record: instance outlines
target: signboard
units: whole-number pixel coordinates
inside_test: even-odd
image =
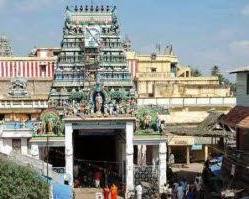
[[[194,144],[193,146],[192,144],[191,150],[202,150],[202,144]]]
[[[86,26],[85,29],[85,47],[92,48],[97,48],[100,44],[100,36],[101,30],[100,26]]]
[[[221,173],[221,169],[223,160],[223,156],[220,156],[216,157],[212,159],[211,159],[209,163],[210,163],[209,167],[213,174],[216,175],[220,175]]]

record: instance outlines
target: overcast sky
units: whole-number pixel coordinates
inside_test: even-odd
[[[249,0],[207,0],[203,1],[197,0],[134,0],[91,0],[95,4],[116,4],[118,7],[118,14],[120,21],[123,36],[128,35],[133,44],[134,49],[140,52],[153,52],[157,43],[161,43],[162,48],[168,43],[172,43],[175,52],[182,64],[187,65],[191,65],[201,70],[206,74],[210,71],[210,67],[214,65],[219,65],[226,74],[236,67],[241,67],[249,64]],[[20,55],[26,55],[34,46],[41,47],[53,47],[58,46],[62,38],[62,27],[64,19],[64,12],[66,5],[83,4],[90,3],[90,0],[4,0],[0,0],[0,33],[4,33],[10,38],[15,54]]]

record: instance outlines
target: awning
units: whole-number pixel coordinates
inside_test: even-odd
[[[232,128],[239,127],[245,128],[249,128],[249,107],[240,106],[236,106],[229,111],[231,112],[229,112],[220,119],[220,122],[223,124],[228,126]]]

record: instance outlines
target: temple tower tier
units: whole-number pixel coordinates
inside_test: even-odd
[[[115,12],[115,7],[105,6],[95,6],[97,7],[88,6],[82,7],[72,9],[68,7],[66,8],[65,17],[65,21],[63,31],[63,38],[61,44],[61,51],[59,55],[53,85],[50,94],[50,102],[56,107],[63,107],[68,101],[72,95],[72,92],[78,92],[85,93],[82,95],[89,95],[89,91],[96,87],[96,83],[106,91],[117,90],[121,88],[129,93],[133,86],[131,76],[128,70],[128,66],[120,34],[120,27]]]

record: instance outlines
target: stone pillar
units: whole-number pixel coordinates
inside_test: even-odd
[[[27,155],[27,150],[28,152],[27,145],[27,139],[26,138],[22,138],[21,141],[21,154],[26,155]]]
[[[127,192],[130,191],[134,190],[134,177],[133,166],[134,168],[133,161],[133,129],[133,122],[127,122],[126,125],[126,190]]]
[[[69,182],[69,185],[73,186],[73,131],[72,124],[70,123],[66,123],[65,126],[65,160],[66,164],[65,167],[66,177]]]
[[[167,181],[167,170],[166,172],[167,168],[167,162],[166,164],[167,152],[166,141],[159,143],[159,192],[162,193],[163,191],[163,187],[164,185]]]
[[[126,175],[125,177],[126,169],[125,164],[126,166],[125,162],[126,164],[126,143],[122,143],[121,147],[122,155],[122,182],[125,183],[126,181],[126,177],[125,179]]]
[[[31,148],[30,153],[32,157],[36,159],[40,159],[39,148],[37,143],[33,143],[31,146]]]
[[[137,162],[139,166],[145,166],[146,164],[146,145],[138,145],[138,162]]]
[[[204,160],[206,161],[208,158],[208,146],[206,144],[204,147]]]
[[[188,146],[186,146],[186,164],[190,164],[190,147]]]
[[[152,148],[153,149],[152,152],[152,161],[153,171],[156,171],[157,166],[158,168],[159,160],[159,146],[157,145],[153,145]]]

